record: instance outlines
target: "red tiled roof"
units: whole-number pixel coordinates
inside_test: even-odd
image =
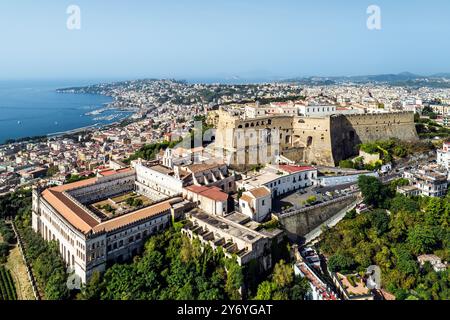
[[[256,188],[249,191],[255,198],[264,197],[270,195],[271,195],[270,189],[269,191],[266,187],[258,187],[260,188]]]
[[[315,168],[314,167],[306,166],[285,165],[281,165],[280,164],[279,169],[285,171],[289,173],[293,173],[307,171],[315,170]]]
[[[227,201],[229,196],[227,193],[223,192],[220,188],[216,187],[212,187],[198,186],[194,185],[192,186],[186,187],[187,190],[195,193],[213,200],[218,201]]]
[[[98,172],[102,176],[109,176],[117,174],[131,171],[131,168],[122,168],[124,169],[113,170],[115,169],[110,169]]]
[[[166,201],[137,211],[130,214],[124,215],[119,217],[99,224],[93,227],[93,233],[105,232],[109,232],[124,226],[130,225],[130,224],[141,221],[148,218],[160,215],[160,214],[168,212],[171,208],[170,201]]]

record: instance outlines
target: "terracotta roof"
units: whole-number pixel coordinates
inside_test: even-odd
[[[102,176],[109,176],[121,173],[128,172],[132,170],[131,168],[123,168],[121,169],[116,170],[112,169],[108,169],[103,171],[101,171],[98,173]]]
[[[209,188],[205,186],[201,186],[193,185],[191,186],[189,186],[184,189],[188,189],[186,190],[196,193],[200,193],[209,189]]]
[[[99,179],[93,178],[69,184],[47,189],[42,192],[42,197],[65,219],[76,229],[86,234],[92,231],[95,232],[110,231],[121,227],[159,214],[171,208],[170,200],[156,205],[152,206],[103,222],[101,222],[93,217],[87,209],[79,205],[70,198],[66,196],[64,192],[96,183]]]
[[[214,187],[201,193],[201,195],[210,199],[217,201],[227,201],[229,196],[228,194],[224,192],[221,189]]]
[[[240,200],[242,200],[250,204],[252,203],[253,199],[249,196],[245,194],[241,196]]]
[[[227,193],[223,192],[220,188],[216,187],[209,187],[193,185],[185,188],[187,190],[195,193],[213,200],[218,201],[227,201],[229,196]]]
[[[84,233],[88,233],[95,226],[100,223],[92,217],[81,207],[76,204],[70,199],[64,195],[63,191],[54,190],[59,187],[54,188],[45,190],[42,194],[43,198],[62,216],[74,227]]]
[[[156,216],[167,211],[171,209],[170,200],[162,203],[142,209],[132,213],[124,215],[114,219],[101,223],[94,227],[92,231],[95,233],[106,232],[112,231],[119,228],[151,217]]]
[[[256,188],[248,191],[256,198],[265,197],[271,194],[270,190],[268,188],[262,187],[258,187],[260,188]]]
[[[82,187],[92,184],[96,183],[98,180],[98,178],[90,178],[92,179],[88,179],[72,183],[55,187],[54,187],[48,190],[59,192],[61,192],[76,189]]]
[[[308,166],[303,166],[285,165],[281,165],[280,164],[279,169],[290,173],[295,173],[304,171],[308,171],[315,170],[315,168]]]

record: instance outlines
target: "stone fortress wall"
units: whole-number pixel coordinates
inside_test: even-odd
[[[208,117],[217,129],[214,147],[216,151],[226,153],[225,158],[229,159],[231,163],[243,164],[243,158],[245,154],[245,164],[267,163],[274,159],[267,161],[261,155],[266,154],[270,156],[280,154],[296,162],[331,166],[335,166],[341,161],[357,154],[357,148],[359,144],[382,139],[395,138],[409,141],[418,139],[414,121],[414,114],[409,112],[402,112],[375,114],[335,115],[324,117],[305,117],[284,115],[259,117],[244,119],[220,109]]]
[[[414,122],[414,113],[410,112],[396,112],[394,113],[370,114],[339,116],[331,116],[332,143],[331,145],[333,152],[333,156],[336,164],[341,160],[349,158],[357,153],[357,147],[359,144],[382,139],[395,138],[406,141],[413,141],[418,140],[418,137]]]

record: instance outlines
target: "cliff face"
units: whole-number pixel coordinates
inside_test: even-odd
[[[333,151],[333,159],[335,164],[344,159],[357,155],[358,151],[357,147],[359,144],[379,140],[385,140],[391,138],[396,138],[406,141],[414,141],[419,139],[415,128],[414,119],[414,114],[409,112],[402,112],[400,113],[374,114],[352,115],[346,115],[332,116],[330,120],[331,139],[332,137],[331,147]]]

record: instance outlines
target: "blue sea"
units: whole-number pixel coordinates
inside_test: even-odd
[[[42,136],[95,125],[104,125],[124,119],[129,116],[130,112],[121,112],[117,110],[108,110],[98,115],[87,115],[87,113],[103,108],[107,104],[114,100],[110,97],[86,94],[57,93],[56,89],[93,84],[98,82],[74,81],[0,81],[0,144],[9,139],[14,139],[35,136]],[[117,115],[112,119],[98,119],[113,114]]]

